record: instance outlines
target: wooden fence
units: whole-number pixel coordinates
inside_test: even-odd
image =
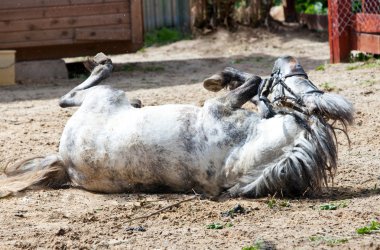
[[[107,53],[121,53],[134,52],[143,46],[144,29],[148,31],[164,27],[175,27],[185,31],[190,30],[190,0],[0,0],[0,50],[13,49],[17,51],[16,56],[17,61],[92,55],[99,51]]]
[[[354,0],[329,0],[329,31],[330,53],[330,59],[331,63],[337,63],[347,61],[349,60],[351,50],[356,50],[376,54],[380,54],[380,0]]]
[[[141,0],[0,0],[0,49],[15,49],[17,52],[16,56],[17,60],[44,59],[89,55],[102,51],[106,53],[123,53],[137,51],[143,44],[143,13]]]

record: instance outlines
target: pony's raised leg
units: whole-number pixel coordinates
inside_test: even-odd
[[[230,90],[234,89],[240,86],[250,78],[255,75],[244,72],[238,70],[231,67],[226,67],[223,71],[208,78],[204,80],[203,84],[204,88],[208,90],[213,92],[217,92],[224,88],[228,86]]]
[[[80,106],[82,103],[86,94],[85,90],[97,85],[103,80],[109,77],[111,73],[113,68],[112,61],[107,56],[102,53],[98,53],[94,58],[92,64],[90,65],[95,66],[92,71],[90,76],[81,84],[74,88],[60,99],[59,104],[61,108],[76,106]]]
[[[228,87],[231,91],[241,86],[250,78],[254,75],[244,72],[240,71],[231,67],[227,67],[220,73],[214,75],[204,80],[204,86],[207,90],[215,92],[219,91],[223,88]],[[258,107],[258,112],[262,118],[269,118],[273,117],[276,113],[267,104],[264,99],[262,101],[260,97],[262,93],[258,93],[258,90],[256,93],[250,100],[253,103]]]
[[[240,108],[240,107],[248,101],[252,99],[255,95],[257,95],[260,84],[262,80],[259,76],[251,76],[251,77],[238,87],[232,90],[225,96],[218,99],[220,101],[228,107],[234,109]]]

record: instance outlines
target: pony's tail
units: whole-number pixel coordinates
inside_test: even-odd
[[[35,157],[27,159],[17,163],[10,167],[6,166],[2,171],[2,176],[0,172],[0,198],[15,194],[23,190],[34,187],[47,187],[58,188],[69,182],[69,177],[63,162],[59,155],[50,155],[46,157]]]

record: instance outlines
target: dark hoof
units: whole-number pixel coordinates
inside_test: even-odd
[[[100,52],[92,58],[89,58],[83,63],[86,69],[90,72],[92,72],[96,66],[97,66],[100,64],[112,64],[112,63],[111,59],[107,57],[104,53]]]
[[[203,83],[204,88],[208,90],[213,92],[217,92],[221,90],[225,87],[223,83],[223,78],[220,74],[216,74],[204,80]]]
[[[104,54],[105,53],[99,52],[101,53],[96,54],[93,59],[94,62],[98,64],[103,64],[112,63],[111,59]]]
[[[138,99],[131,99],[130,102],[131,106],[133,106],[135,108],[141,108],[142,106],[142,102]]]

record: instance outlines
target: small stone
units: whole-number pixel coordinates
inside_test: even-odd
[[[127,226],[126,231],[130,232],[134,231],[145,232],[146,230],[145,228],[141,226],[136,226],[138,227],[128,227]]]

